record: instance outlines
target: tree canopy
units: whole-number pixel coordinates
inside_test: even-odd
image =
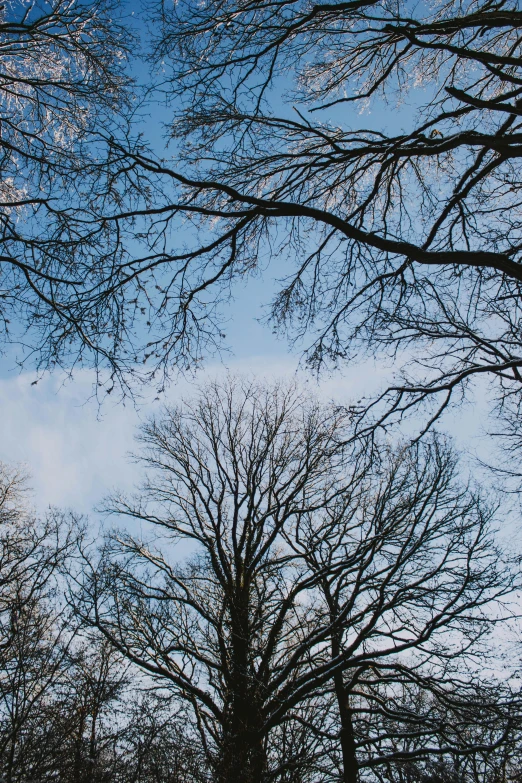
[[[503,2],[392,3],[380,2],[314,3],[291,0],[271,3],[232,0],[225,2],[159,4],[152,61],[162,65],[163,90],[171,97],[173,160],[138,151],[131,155],[134,192],[148,194],[131,213],[145,242],[142,255],[133,255],[137,275],[155,270],[160,293],[148,319],[160,333],[150,343],[150,361],[189,361],[220,341],[219,303],[230,295],[232,283],[260,269],[274,269],[281,286],[271,306],[272,324],[308,344],[307,361],[316,369],[370,354],[395,359],[396,379],[372,407],[376,421],[396,420],[420,403],[432,404],[434,416],[463,394],[473,378],[490,378],[498,404],[517,421],[520,389],[520,239],[518,194],[520,186],[520,13],[516,4]],[[128,212],[111,218],[132,233]],[[121,163],[127,177],[129,160]]]
[[[86,354],[95,365],[102,355],[109,364],[116,351],[107,349],[107,337],[118,306],[113,294],[118,274],[106,244],[103,228],[91,233],[78,231],[70,221],[81,203],[83,211],[100,210],[102,203],[112,198],[106,184],[100,185],[107,172],[106,136],[127,125],[131,110],[130,80],[125,65],[133,36],[123,26],[117,3],[109,0],[88,1],[52,0],[35,3],[8,0],[0,7],[0,226],[0,339],[18,343],[18,360],[29,357],[38,368],[71,367]]]
[[[280,288],[271,304],[271,324],[307,345],[307,361],[316,370],[373,354],[394,360],[395,379],[379,398],[361,406],[364,424],[395,421],[425,403],[434,417],[465,394],[473,380],[488,379],[510,435],[518,445],[520,385],[520,245],[519,228],[520,68],[519,9],[510,2],[387,3],[383,2],[313,3],[295,0],[270,3],[235,0],[175,4],[169,1],[151,4],[148,58],[159,95],[168,99],[162,113],[172,145],[167,151],[139,136],[140,126],[123,100],[124,60],[129,38],[105,4],[55,2],[39,17],[34,9],[12,22],[18,3],[6,4],[1,32],[11,55],[13,90],[4,90],[6,124],[17,154],[5,153],[13,172],[4,179],[11,190],[5,208],[3,317],[30,327],[27,345],[41,367],[72,366],[78,361],[106,368],[124,386],[136,378],[160,381],[173,370],[196,366],[224,342],[220,305],[234,293],[233,283],[259,270],[279,277]],[[24,110],[15,123],[8,118],[15,101]],[[40,154],[28,154],[32,133]],[[59,108],[67,95],[67,122]],[[32,74],[17,81],[17,68]]]
[[[148,472],[141,492],[132,498],[115,496],[108,509],[156,529],[155,542],[117,531],[108,539],[97,558],[87,552],[75,601],[80,619],[96,627],[121,654],[164,685],[187,709],[187,721],[204,754],[209,777],[216,781],[259,783],[270,780],[357,781],[399,780],[408,767],[418,775],[441,764],[459,771],[461,781],[473,780],[473,766],[486,776],[500,764],[509,769],[517,738],[518,695],[493,675],[487,683],[481,675],[488,657],[488,634],[509,617],[517,581],[516,566],[494,541],[491,508],[459,481],[454,454],[441,440],[384,454],[371,464],[354,450],[346,451],[346,417],[334,407],[324,407],[291,388],[236,381],[204,388],[199,396],[142,428],[142,461]]]

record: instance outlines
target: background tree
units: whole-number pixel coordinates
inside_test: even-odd
[[[332,506],[323,519],[302,520],[300,538],[294,545],[318,579],[317,586],[325,615],[332,630],[330,646],[332,661],[351,658],[355,665],[335,671],[332,684],[337,706],[343,781],[357,783],[357,770],[388,764],[395,770],[401,761],[450,755],[458,762],[459,752],[466,758],[481,749],[486,753],[498,743],[503,745],[511,727],[512,714],[519,715],[519,699],[500,685],[480,688],[478,697],[468,654],[479,649],[483,634],[489,633],[491,620],[479,607],[489,605],[493,585],[497,584],[502,556],[487,533],[492,513],[468,488],[456,486],[456,458],[442,442],[435,439],[430,444],[399,449],[384,457],[377,473],[371,469],[354,494],[340,496],[340,507]],[[490,734],[482,743],[464,739],[465,732],[481,732]],[[479,658],[475,658],[476,673],[480,670]]]
[[[39,523],[24,502],[25,479],[21,473],[0,464],[0,774],[7,783],[38,778],[39,773],[44,774],[53,751],[52,742],[46,747],[44,726],[48,703],[67,663],[69,646],[74,635],[73,624],[69,625],[64,603],[57,595],[57,581],[60,569],[73,547],[76,532],[67,519],[57,515]]]
[[[52,772],[58,771],[60,780],[75,783],[86,783],[91,780],[97,783],[109,783],[116,780],[121,765],[119,747],[128,720],[124,713],[126,697],[129,689],[128,667],[103,638],[81,639],[71,651],[68,659],[61,672],[60,682],[56,684],[49,708],[48,733],[56,748],[53,759]]]
[[[144,447],[141,459],[149,471],[142,492],[135,499],[115,498],[110,507],[116,512],[152,525],[167,539],[162,549],[122,533],[109,539],[98,564],[87,565],[77,605],[81,619],[96,626],[123,655],[159,680],[189,707],[213,778],[225,781],[302,780],[358,780],[358,770],[367,770],[368,780],[390,766],[397,773],[404,761],[465,756],[503,743],[510,727],[510,710],[490,694],[491,708],[481,692],[490,733],[480,746],[454,725],[464,714],[480,659],[484,666],[487,634],[509,611],[504,606],[517,580],[491,535],[491,509],[459,482],[454,456],[437,438],[426,446],[407,449],[370,465],[358,451],[347,452],[347,414],[305,398],[294,389],[230,381],[208,386],[198,397],[145,426],[140,439]],[[192,552],[184,562],[174,555],[190,546]],[[419,698],[407,702],[403,695],[415,691]],[[440,704],[441,719],[432,708]]]
[[[64,572],[70,570],[82,531],[75,519],[54,512],[44,521],[37,521],[28,502],[26,478],[21,471],[0,464],[0,782],[5,783],[88,783],[206,783],[198,749],[187,742],[180,707],[155,689],[101,636],[81,632],[66,600]]]
[[[138,700],[134,699],[132,710],[119,743],[120,773],[115,778],[130,783],[206,783],[210,780],[203,750],[199,742],[194,742],[194,738],[187,729],[186,711],[180,702],[164,691],[160,692],[150,687],[150,682],[148,689],[144,688]]]

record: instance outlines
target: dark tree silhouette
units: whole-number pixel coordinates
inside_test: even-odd
[[[395,421],[420,404],[427,404],[433,417],[461,398],[475,379],[490,379],[516,454],[519,440],[520,365],[519,165],[521,96],[519,9],[510,2],[385,3],[381,2],[313,3],[297,0],[267,3],[244,0],[157,4],[152,61],[172,102],[173,121],[169,124],[176,164],[153,154],[137,135],[120,65],[128,40],[107,4],[58,1],[28,10],[13,0],[4,6],[0,35],[6,71],[0,82],[3,142],[1,308],[6,337],[24,342],[40,368],[92,362],[125,386],[134,378],[156,379],[172,370],[192,366],[224,342],[219,304],[230,296],[231,284],[276,260],[281,286],[271,306],[274,325],[308,341],[308,360],[314,368],[370,353],[401,359],[393,385],[361,409],[365,425]]]
[[[30,359],[41,369],[64,365],[69,369],[76,361],[91,360],[97,365],[117,353],[120,314],[113,292],[117,279],[113,256],[108,252],[103,229],[80,231],[71,221],[81,204],[84,216],[118,198],[107,181],[108,164],[107,137],[124,131],[132,105],[125,65],[133,35],[122,26],[120,4],[112,0],[44,0],[29,4],[20,0],[7,0],[0,6],[0,165],[0,340],[19,344],[18,360]]]
[[[149,469],[143,491],[134,498],[114,497],[109,507],[117,513],[154,526],[166,539],[162,548],[121,533],[110,537],[97,563],[87,558],[76,609],[84,621],[95,625],[122,654],[157,679],[188,706],[215,781],[290,780],[301,759],[312,766],[313,779],[358,781],[358,769],[373,773],[408,761],[485,753],[506,740],[511,724],[507,697],[497,703],[484,687],[482,705],[490,730],[479,742],[459,729],[477,676],[476,655],[486,656],[486,636],[506,615],[517,577],[491,535],[491,512],[476,494],[460,484],[451,449],[436,438],[425,445],[388,454],[383,447],[379,460],[368,463],[366,452],[347,447],[349,429],[346,413],[306,398],[293,388],[233,380],[209,385],[194,399],[150,422],[141,432],[142,462]],[[452,714],[452,725],[422,701],[422,695],[443,714]],[[479,728],[486,718],[474,717]]]
[[[21,472],[0,463],[0,782],[9,783],[208,783],[199,747],[189,742],[179,705],[156,690],[99,634],[84,633],[72,616],[66,599],[64,574],[71,570],[82,530],[75,519],[55,511],[42,521],[36,520],[28,502],[26,480]]]
[[[74,637],[74,624],[69,625],[63,602],[57,598],[57,580],[60,569],[73,548],[76,536],[74,528],[65,517],[56,514],[41,522],[37,521],[24,501],[25,479],[21,473],[0,463],[0,778],[8,783],[31,779],[46,769],[51,750],[47,753],[42,743],[43,716],[52,693],[67,666],[69,645]]]
[[[365,424],[393,421],[424,402],[435,417],[450,403],[459,401],[474,379],[490,379],[517,451],[519,433],[520,369],[519,288],[522,278],[519,259],[520,13],[515,3],[472,0],[432,4],[370,2],[324,3],[284,0],[275,4],[242,0],[157,4],[152,62],[160,65],[163,87],[172,100],[175,165],[147,150],[124,99],[121,63],[129,41],[107,4],[58,1],[27,12],[15,0],[4,7],[0,36],[6,66],[1,89],[3,177],[1,316],[12,338],[25,342],[40,368],[93,362],[125,386],[133,377],[160,380],[160,375],[196,364],[224,343],[219,304],[230,296],[231,284],[276,260],[281,287],[271,306],[274,325],[309,343],[308,360],[314,368],[370,353],[402,358],[394,384],[361,410]]]
[[[271,306],[274,325],[308,341],[308,360],[314,368],[368,354],[402,357],[394,384],[370,405],[374,423],[396,420],[421,402],[431,406],[434,417],[464,393],[474,379],[489,378],[518,435],[521,355],[520,322],[520,123],[521,107],[520,12],[515,3],[480,1],[434,3],[338,2],[215,0],[199,4],[158,2],[155,54],[166,91],[172,98],[175,163],[115,144],[114,178],[119,164],[126,192],[136,198],[132,206],[103,214],[132,274],[150,282],[146,311],[150,327],[148,349],[139,355],[157,368],[193,362],[222,342],[219,309],[233,282],[276,262],[281,287]],[[142,240],[143,251],[128,242]]]

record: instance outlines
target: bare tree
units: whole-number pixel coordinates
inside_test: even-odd
[[[49,704],[47,724],[47,743],[54,748],[49,767],[49,776],[56,775],[66,783],[106,783],[116,780],[120,765],[118,747],[121,736],[127,727],[128,720],[125,711],[129,688],[129,666],[104,639],[92,638],[78,640],[63,665],[59,680],[55,685]]]
[[[157,4],[153,67],[161,63],[163,87],[172,99],[176,166],[146,150],[127,104],[115,122],[123,85],[122,58],[128,40],[105,1],[81,4],[59,0],[28,10],[13,0],[5,6],[0,34],[6,66],[1,89],[3,177],[1,317],[12,339],[23,341],[41,368],[93,362],[125,385],[134,377],[158,380],[173,368],[192,366],[224,342],[219,304],[230,295],[232,284],[276,258],[282,285],[271,306],[274,325],[309,343],[308,360],[314,368],[370,353],[402,359],[393,385],[371,404],[371,424],[395,421],[423,402],[435,417],[479,378],[490,379],[518,450],[520,417],[519,232],[520,61],[519,12],[515,3],[480,1],[390,5],[386,2],[311,3],[304,0],[253,3],[249,0]],[[369,106],[375,112],[365,120],[359,112]]]
[[[21,473],[0,464],[0,775],[7,783],[38,778],[38,771],[44,771],[52,754],[51,746],[45,752],[42,744],[48,700],[67,666],[69,646],[75,634],[74,625],[58,592],[58,578],[65,559],[70,554],[77,536],[75,525],[63,515],[55,514],[42,522],[37,521],[24,501],[25,479]]]
[[[307,404],[301,396],[283,388],[263,388],[246,382],[239,391],[212,385],[193,406],[174,411],[163,421],[151,423],[141,437],[150,450],[146,459],[152,467],[167,458],[166,470],[151,478],[150,492],[173,511],[157,521],[174,537],[198,544],[198,553],[185,565],[170,565],[164,557],[134,540],[122,541],[124,557],[130,561],[112,569],[109,551],[107,569],[85,586],[83,615],[92,618],[118,649],[149,672],[164,677],[190,705],[209,762],[219,780],[263,780],[268,762],[266,740],[270,713],[276,713],[282,687],[298,687],[298,671],[308,658],[306,635],[302,652],[299,626],[314,628],[313,617],[308,618],[298,599],[310,586],[308,574],[293,566],[291,553],[278,549],[282,531],[310,508],[320,508],[336,493],[335,466],[339,464],[338,429],[344,414]],[[117,507],[132,516],[148,519],[148,513],[121,500]],[[135,605],[146,623],[135,628],[136,647],[129,637]],[[150,579],[133,570],[133,563],[148,565],[155,573]],[[287,660],[293,650],[301,663],[289,668]],[[158,648],[163,626],[166,634]]]
[[[83,633],[71,613],[65,590],[65,572],[71,570],[83,531],[75,520],[55,511],[42,522],[35,518],[28,501],[26,479],[22,471],[0,464],[0,779],[1,783],[159,783],[207,783],[201,751],[187,732],[183,714],[167,694],[158,692],[100,634]]]
[[[133,35],[123,26],[120,5],[116,0],[40,0],[34,3],[7,0],[0,6],[0,166],[0,325],[2,342],[15,342],[23,349],[16,354],[19,361],[29,357],[41,368],[51,368],[61,364],[70,369],[75,362],[89,359],[99,364],[108,356],[111,330],[119,333],[117,307],[113,292],[117,275],[103,239],[103,230],[79,233],[70,220],[82,206],[84,217],[89,210],[102,210],[101,202],[119,200],[106,181],[110,164],[106,140],[109,135],[124,134],[131,106],[126,62]],[[118,345],[115,334],[111,346]]]
[[[186,713],[179,701],[163,691],[158,692],[149,686],[134,703],[126,728],[119,743],[118,754],[120,761],[120,773],[113,778],[128,783],[207,783],[210,779],[200,742],[188,730]]]
[[[299,770],[300,749],[308,748],[302,759],[315,768],[313,779],[356,781],[359,769],[372,771],[413,758],[443,757],[450,750],[465,755],[474,749],[464,733],[452,733],[431,714],[400,705],[398,688],[425,688],[431,698],[450,705],[449,682],[458,672],[465,692],[479,655],[485,655],[487,633],[506,616],[516,577],[491,536],[491,510],[458,480],[455,460],[448,447],[435,439],[429,444],[368,464],[365,454],[347,447],[349,428],[346,414],[334,406],[323,406],[291,388],[231,380],[206,387],[198,397],[145,426],[140,439],[144,448],[141,459],[149,471],[142,493],[133,499],[114,497],[110,509],[153,526],[167,539],[162,549],[127,535],[115,534],[105,545],[98,565],[87,560],[77,607],[82,620],[95,625],[125,657],[161,681],[186,703],[215,779],[222,781],[307,780],[305,765]],[[327,760],[340,742],[342,754],[337,772]],[[412,754],[405,746],[411,731],[420,741]],[[484,750],[503,738],[501,718],[496,733]],[[184,563],[176,554],[176,548],[193,548]]]
[[[483,634],[490,631],[491,618],[480,614],[480,607],[488,605],[500,575],[497,569],[503,558],[487,534],[491,514],[469,490],[455,485],[456,458],[437,438],[429,444],[399,449],[382,462],[378,477],[372,472],[359,484],[357,498],[341,496],[339,509],[333,506],[323,520],[314,515],[301,523],[301,535],[293,548],[301,553],[311,571],[318,576],[317,585],[331,629],[331,661],[344,657],[354,660],[363,652],[360,664],[334,673],[333,684],[340,724],[339,736],[344,782],[356,783],[358,769],[416,759],[449,755],[465,757],[503,744],[511,728],[512,712],[520,714],[519,699],[500,685],[476,689],[475,681],[480,659],[476,658],[475,676],[469,671],[471,650],[479,650]],[[462,737],[474,727],[490,732],[489,739],[475,745]]]
[[[463,395],[473,379],[491,378],[500,402],[513,405],[515,422],[519,421],[521,345],[519,320],[521,271],[519,209],[520,169],[520,12],[514,2],[472,0],[438,3],[339,2],[214,0],[202,4],[158,2],[155,52],[175,114],[169,131],[176,144],[177,165],[116,145],[127,190],[138,199],[132,208],[105,213],[106,218],[144,242],[143,251],[126,247],[136,275],[153,273],[159,290],[146,306],[152,334],[145,358],[157,366],[200,359],[204,345],[214,348],[221,340],[219,302],[230,295],[230,284],[276,259],[282,286],[271,306],[275,325],[309,341],[308,359],[313,368],[367,354],[405,358],[393,384],[371,408],[377,422],[396,420],[418,403],[434,404],[433,416]],[[373,115],[359,114],[369,106]]]

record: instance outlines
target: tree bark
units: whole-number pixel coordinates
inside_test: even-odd
[[[334,676],[334,683],[338,706],[341,726],[340,735],[340,742],[342,754],[343,766],[343,783],[358,783],[359,779],[358,771],[359,767],[357,759],[355,741],[352,718],[352,713],[349,701],[349,693],[343,681],[343,674],[340,672]]]
[[[262,712],[256,683],[252,676],[250,656],[251,651],[249,605],[249,586],[244,584],[236,594],[233,604],[232,640],[233,658],[229,686],[230,702],[223,728],[223,744],[218,777],[220,783],[263,783],[266,777],[267,759],[261,732],[262,722]]]
[[[349,700],[349,691],[344,682],[343,672],[338,671],[333,678],[339,713],[340,723],[340,742],[343,766],[342,779],[343,783],[359,783],[359,767],[357,759],[351,707]],[[339,658],[341,648],[340,639],[333,635],[331,642],[332,659]],[[325,592],[330,608],[333,622],[337,613],[337,607],[327,587]]]
[[[266,754],[262,743],[257,732],[252,732],[246,725],[239,726],[237,718],[234,722],[236,730],[232,728],[224,739],[222,756],[220,760],[218,776],[219,783],[262,783],[266,778]]]

